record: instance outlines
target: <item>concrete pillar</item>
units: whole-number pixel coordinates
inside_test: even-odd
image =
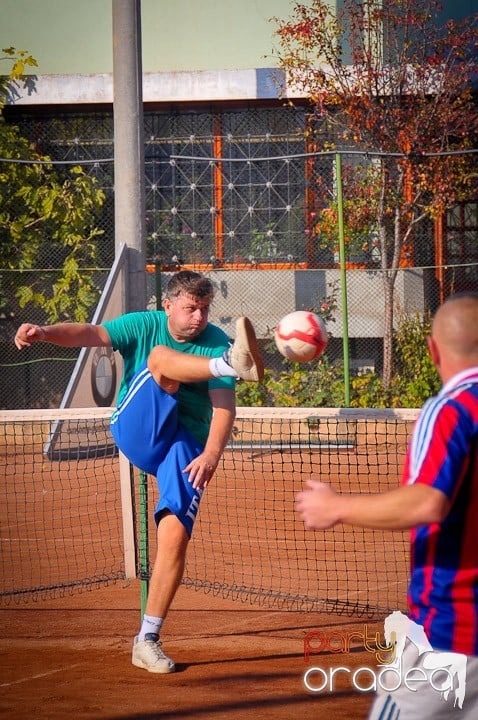
[[[128,247],[128,263],[129,269],[125,292],[124,311],[144,310],[146,306],[146,269],[145,204],[144,177],[144,138],[142,84],[141,17],[141,0],[112,0],[113,24],[113,81],[114,103],[114,156],[115,220],[115,249],[116,255],[123,244]]]

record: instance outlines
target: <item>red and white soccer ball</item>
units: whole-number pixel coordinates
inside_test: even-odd
[[[274,337],[277,348],[284,357],[294,362],[305,363],[317,358],[322,354],[328,344],[328,334],[323,320],[314,313],[307,311],[296,311],[288,314],[282,318],[276,328]]]

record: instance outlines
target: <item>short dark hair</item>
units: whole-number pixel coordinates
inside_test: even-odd
[[[214,286],[210,279],[196,272],[188,270],[183,270],[174,274],[169,280],[166,287],[165,296],[171,300],[175,299],[181,294],[186,294],[195,298],[205,298],[214,296]]]

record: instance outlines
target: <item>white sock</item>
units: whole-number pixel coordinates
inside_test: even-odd
[[[163,623],[163,618],[153,616],[149,616],[145,614],[143,617],[142,624],[140,631],[138,634],[138,640],[143,642],[146,634],[154,634],[159,636],[160,630]]]
[[[217,378],[222,377],[229,376],[238,378],[238,376],[234,369],[230,365],[225,358],[226,352],[222,357],[211,358],[209,362],[209,369],[212,375]]]

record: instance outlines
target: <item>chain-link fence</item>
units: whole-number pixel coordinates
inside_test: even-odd
[[[281,370],[283,363],[270,342],[273,328],[281,316],[295,309],[310,308],[324,315],[332,337],[326,354],[333,363],[344,358],[344,337],[351,372],[383,372],[384,315],[392,273],[394,326],[418,312],[422,317],[453,291],[478,288],[478,204],[474,190],[435,221],[425,219],[415,225],[394,262],[393,243],[383,244],[376,222],[376,201],[370,189],[384,159],[353,151],[317,153],[308,141],[307,114],[303,109],[273,107],[200,112],[145,112],[146,221],[149,307],[155,307],[168,274],[186,265],[210,274],[217,288],[211,319],[233,336],[235,316],[248,313],[256,327],[271,369]],[[79,352],[45,345],[34,346],[20,356],[13,344],[14,329],[23,321],[46,322],[45,312],[18,305],[17,287],[35,283],[51,287],[65,257],[46,236],[41,265],[10,267],[2,263],[0,285],[5,298],[0,323],[1,408],[58,406]],[[111,113],[32,116],[18,110],[9,117],[40,152],[54,160],[54,170],[61,176],[76,162],[103,187],[105,198],[97,220],[98,229],[96,266],[81,268],[100,293],[114,257],[114,211],[113,119]],[[476,176],[476,155],[470,153],[465,159]]]

